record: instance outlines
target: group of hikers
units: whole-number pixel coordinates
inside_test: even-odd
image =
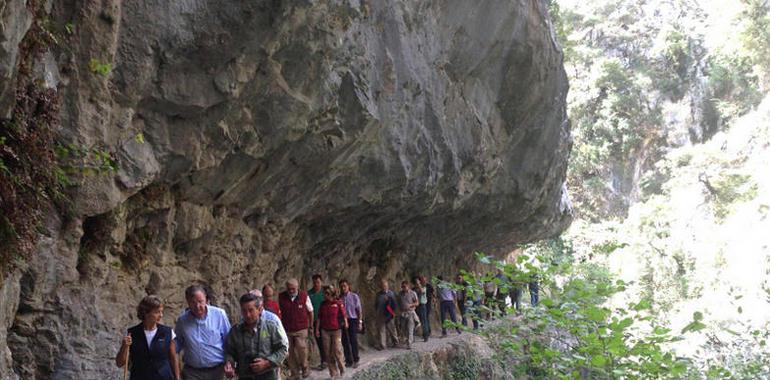
[[[312,275],[312,289],[301,291],[298,279],[287,280],[284,291],[274,299],[275,289],[269,284],[244,294],[239,299],[242,319],[232,327],[224,309],[211,305],[207,288],[201,285],[191,285],[184,291],[187,307],[177,319],[174,328],[160,324],[163,313],[163,302],[153,294],[142,299],[137,307],[137,316],[142,322],[127,330],[116,358],[116,366],[124,368],[124,374],[134,380],[219,380],[237,376],[242,380],[265,380],[280,379],[283,361],[288,363],[288,379],[292,380],[309,377],[308,337],[312,336],[318,347],[320,363],[316,370],[328,370],[332,379],[340,378],[348,367],[357,368],[359,363],[358,334],[364,330],[364,311],[360,296],[351,290],[350,283],[344,279],[338,281],[339,287],[324,285],[322,275]],[[436,289],[426,277],[417,275],[412,282],[402,281],[399,293],[392,292],[388,280],[380,280],[380,289],[375,298],[375,322],[379,338],[375,345],[378,350],[394,347],[412,348],[415,330],[419,330],[426,343],[431,335],[431,312],[437,305],[442,323],[442,337],[446,337],[448,326],[460,334],[470,318],[474,329],[478,329],[481,320],[490,319],[493,314],[505,311],[505,298],[510,294],[512,304],[519,310],[521,289],[516,286],[506,293],[499,285],[500,281],[489,281],[482,284],[484,296],[477,292],[459,274],[452,285],[439,277]],[[537,282],[529,282],[529,288],[533,305],[537,304]],[[461,314],[458,324],[456,310]]]

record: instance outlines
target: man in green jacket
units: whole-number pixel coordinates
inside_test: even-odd
[[[228,378],[232,378],[237,373],[240,380],[274,380],[278,379],[277,370],[288,354],[288,338],[280,322],[275,319],[262,318],[263,307],[262,298],[248,292],[240,298],[240,304],[243,321],[232,328],[225,339],[224,349],[226,358],[225,373]]]
[[[319,323],[318,315],[321,304],[324,300],[323,283],[323,277],[319,274],[314,274],[312,277],[313,286],[307,293],[313,307],[313,320],[315,324]],[[323,343],[321,337],[315,337],[319,353],[320,361],[320,365],[314,369],[319,370],[325,370],[327,361],[325,355],[325,351],[323,347]]]

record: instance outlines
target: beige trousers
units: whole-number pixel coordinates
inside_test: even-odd
[[[327,363],[329,367],[330,376],[334,378],[338,374],[344,374],[344,357],[342,349],[341,334],[342,330],[322,330],[321,332],[325,354],[326,354]]]
[[[395,322],[395,318],[390,318],[392,319],[386,321],[385,317],[377,317],[377,324],[379,335],[380,341],[380,345],[382,349],[388,349],[388,337],[391,337],[395,345],[398,346],[399,342],[398,336],[396,330]]]
[[[292,380],[296,380],[301,378],[303,374],[308,372],[308,348],[307,344],[308,334],[308,330],[304,329],[304,330],[293,332],[287,332],[289,340],[289,356],[288,361],[290,372],[288,379]]]

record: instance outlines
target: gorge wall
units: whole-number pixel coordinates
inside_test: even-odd
[[[544,0],[371,1],[57,0],[53,2],[9,0],[1,7],[0,112],[9,117],[20,58],[18,46],[33,24],[55,37],[45,50],[30,57],[37,85],[56,90],[60,107],[56,141],[66,152],[59,160],[73,168],[99,168],[70,172],[68,213],[48,212],[31,256],[6,275],[0,289],[0,379],[103,379],[119,376],[112,363],[121,331],[134,322],[135,303],[149,291],[166,299],[166,324],[184,308],[182,290],[196,280],[211,286],[213,301],[237,319],[237,296],[253,287],[319,272],[333,279],[348,278],[367,300],[374,294],[379,278],[401,279],[416,273],[447,274],[471,262],[474,249],[504,255],[519,243],[557,234],[569,224],[572,215],[563,185],[571,142],[565,108],[567,82]]]

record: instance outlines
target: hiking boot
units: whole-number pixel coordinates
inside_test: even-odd
[[[349,362],[347,363],[345,363],[345,367],[352,367],[353,364]]]
[[[302,375],[303,380],[304,378],[308,378],[310,374],[309,375],[309,371],[304,371],[303,370]]]
[[[315,367],[313,367],[314,370],[321,371],[325,370],[327,367],[325,363],[322,363]]]
[[[357,361],[355,361],[352,366],[354,369],[357,368],[358,368],[359,362]]]

